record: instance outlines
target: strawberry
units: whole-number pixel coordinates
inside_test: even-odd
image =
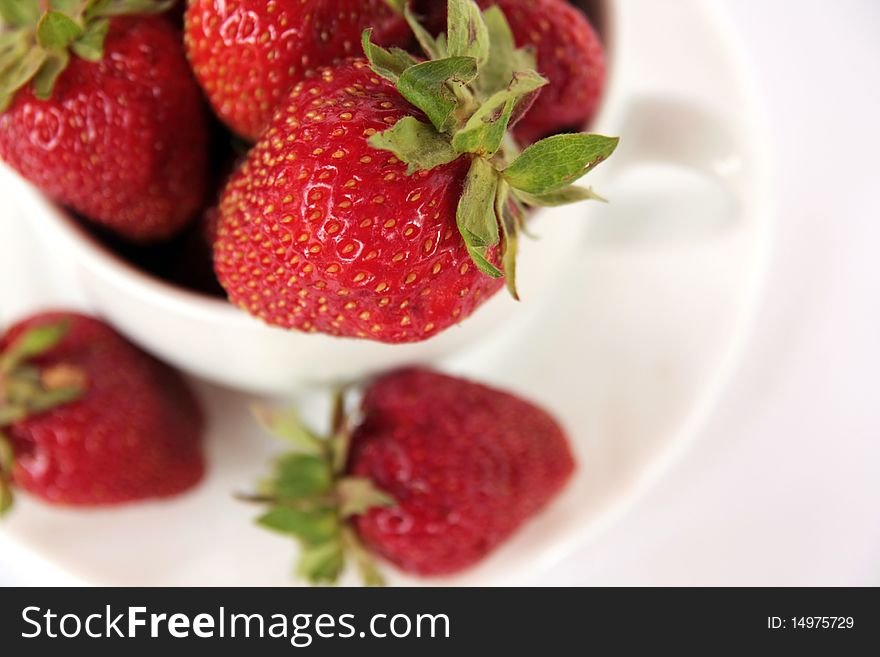
[[[596,135],[563,135],[540,142],[519,155],[506,136],[507,125],[545,80],[523,66],[528,54],[515,50],[501,12],[482,15],[471,0],[452,0],[456,18],[449,44],[434,41],[406,12],[419,37],[436,59],[421,63],[399,49],[386,50],[372,43],[367,30],[362,41],[368,60],[356,59],[320,70],[315,76],[297,84],[224,193],[214,259],[219,280],[232,302],[267,323],[285,328],[394,343],[423,341],[465,318],[501,288],[502,277],[515,297],[516,236],[527,205],[555,205],[595,197],[590,190],[569,186],[612,153],[618,140]],[[469,43],[468,34],[479,34],[479,43]]]
[[[365,138],[417,112],[398,94],[391,83],[376,76],[365,61],[359,60],[331,69],[324,69],[319,76],[299,84],[294,91],[294,102],[280,114],[234,178],[221,201],[221,221],[215,249],[215,269],[232,302],[273,325],[341,336],[369,338],[391,343],[412,341],[427,338],[469,315],[502,286],[502,282],[483,275],[473,263],[455,225],[456,208],[468,173],[469,162],[464,158],[408,177],[406,165],[391,153],[375,150]],[[348,90],[361,90],[364,96],[352,96]]]
[[[338,402],[333,439],[324,442],[302,426],[294,414],[260,410],[260,418],[266,427],[298,445],[298,451],[280,458],[273,478],[261,495],[245,498],[271,505],[259,522],[267,528],[296,536],[305,546],[300,572],[316,582],[334,580],[344,566],[344,549],[350,547],[368,583],[379,583],[378,573],[370,563],[367,552],[379,555],[403,570],[421,575],[453,574],[476,564],[543,508],[561,491],[575,467],[566,435],[554,419],[538,407],[511,394],[424,369],[408,369],[390,373],[372,382],[364,393],[357,426],[349,426]]]
[[[395,7],[397,3],[387,0],[217,0],[191,0],[186,13],[185,43],[192,66],[218,116],[234,131],[246,139],[255,140],[272,118],[275,108],[294,84],[313,75],[317,68],[339,62],[355,53],[363,30],[368,27],[375,27],[377,39],[386,44],[405,44],[409,35],[404,21]]]
[[[63,505],[109,505],[179,494],[197,484],[205,470],[201,448],[203,417],[196,398],[176,372],[131,345],[108,326],[95,319],[73,313],[53,312],[37,315],[12,327],[0,340],[0,498],[4,511],[11,503],[11,486],[18,487],[48,502]]]
[[[356,518],[357,532],[368,547],[407,571],[428,575],[451,573],[475,564],[545,506],[561,490],[575,467],[564,431],[545,411],[515,396],[481,385],[418,368],[391,373],[370,385],[362,404],[363,422],[353,434],[350,473],[367,478],[397,501],[396,506],[376,508]]]
[[[593,119],[602,98],[606,71],[604,48],[594,28],[583,13],[564,0],[477,0],[484,9],[495,5],[503,11],[509,23],[518,46],[535,48],[537,58],[537,70],[551,82],[543,89],[525,118],[516,125],[515,135],[521,144],[530,144],[551,134],[581,130]],[[435,33],[443,30],[446,23],[446,0],[421,0],[416,6],[427,18],[427,24]]]
[[[55,200],[130,241],[144,242],[164,239],[179,231],[200,209],[207,189],[207,115],[201,95],[188,67],[176,27],[160,16],[124,16],[124,12],[158,11],[166,5],[138,0],[85,0],[63,3],[69,9],[41,12],[39,0],[0,0],[0,13],[9,29],[2,35],[4,47],[0,51],[0,115],[0,157]]]

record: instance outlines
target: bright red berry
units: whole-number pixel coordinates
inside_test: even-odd
[[[564,0],[476,0],[483,9],[496,5],[503,11],[509,23],[518,47],[533,46],[536,50],[538,71],[551,82],[542,90],[529,112],[514,128],[514,133],[520,143],[529,144],[549,135],[561,132],[576,132],[584,129],[595,115],[603,95],[606,71],[604,48],[598,35],[584,13]],[[416,8],[426,16],[426,25],[435,32],[446,31],[446,0],[420,0]]]
[[[313,75],[317,68],[339,62],[360,52],[361,32],[368,27],[373,27],[378,42],[405,45],[410,37],[405,22],[384,0],[198,0],[191,0],[186,13],[185,41],[189,57],[198,78],[219,117],[233,130],[245,138],[255,140],[271,119],[276,107],[294,84]]]
[[[161,16],[111,17],[104,44],[90,53],[98,61],[88,61],[77,54],[69,54],[69,61],[44,99],[37,98],[41,75],[18,90],[6,111],[0,115],[0,156],[54,200],[127,239],[142,242],[164,239],[179,231],[201,208],[208,184],[207,157],[208,142],[207,115],[199,89],[186,62],[178,30]],[[107,23],[107,19],[96,19],[93,26]]]
[[[72,313],[51,312],[35,316],[12,327],[0,340],[0,440],[12,446],[12,465],[0,463],[0,478],[49,502],[64,505],[107,505],[176,495],[194,486],[203,476],[204,464],[201,448],[203,417],[198,402],[178,373],[128,343],[110,327],[95,319]],[[26,336],[32,347],[25,358],[21,352]]]
[[[300,573],[314,582],[333,582],[344,569],[346,553],[353,558],[367,584],[381,584],[382,578],[369,556],[377,553],[403,570],[422,575],[454,574],[478,563],[544,507],[561,491],[576,467],[566,435],[557,422],[542,409],[511,394],[466,380],[418,368],[391,372],[367,385],[359,413],[347,417],[344,396],[337,398],[332,435],[324,440],[302,425],[295,413],[260,409],[257,415],[264,427],[297,448],[278,459],[273,477],[265,481],[259,495],[244,499],[270,505],[258,523],[267,528],[298,539],[302,547]]]
[[[370,386],[362,403],[363,422],[353,433],[350,474],[367,478],[396,501],[394,505],[371,510],[355,520],[358,533],[367,547],[405,570],[425,575],[453,573],[477,563],[548,503],[563,488],[575,466],[564,431],[545,411],[515,396],[482,385],[425,370],[411,369],[385,375]]]
[[[356,59],[320,70],[295,86],[221,198],[214,267],[232,302],[270,324],[285,328],[394,343],[422,341],[463,320],[501,288],[502,280],[516,298],[516,260],[520,230],[526,219],[526,207],[553,206],[597,197],[591,190],[572,185],[613,153],[618,139],[577,133],[548,138],[519,153],[507,136],[513,118],[521,115],[547,80],[531,69],[533,56],[517,47],[501,11],[482,12],[469,0],[450,0],[457,12],[448,40],[435,40],[407,13],[407,18],[430,60],[419,60],[402,50],[378,47],[367,30],[360,43],[368,60]]]
[[[408,176],[407,166],[391,153],[375,149],[367,140],[405,117],[422,115],[402,97],[391,83],[375,74],[364,60],[354,60],[334,68],[326,68],[294,88],[289,99],[230,184],[221,202],[221,220],[214,254],[217,273],[232,302],[269,323],[286,328],[395,343],[421,341],[464,319],[504,285],[480,272],[472,260],[456,226],[456,211],[470,164],[469,156]]]

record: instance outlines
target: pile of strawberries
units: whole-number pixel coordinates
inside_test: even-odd
[[[102,236],[135,252],[196,237],[189,259],[210,253],[216,279],[232,303],[269,324],[293,330],[396,344],[426,340],[464,320],[504,286],[516,298],[516,256],[532,209],[598,198],[590,189],[573,184],[614,152],[617,139],[577,132],[593,118],[601,99],[606,69],[602,45],[584,13],[562,0],[193,0],[187,3],[153,0],[0,0],[0,158]],[[271,506],[262,523],[297,536],[304,545],[304,573],[317,582],[336,578],[348,548],[374,582],[364,546],[412,572],[449,573],[475,563],[552,498],[572,472],[573,464],[562,430],[543,411],[503,393],[422,370],[405,370],[369,384],[356,427],[339,410],[331,439],[320,440],[288,415],[262,414],[271,430],[298,438],[297,452],[281,462],[273,485],[253,497]],[[13,485],[61,504],[106,504],[173,495],[194,486],[203,473],[201,412],[180,376],[140,351],[98,320],[68,313],[43,314],[12,328],[0,343],[0,508],[9,507]]]

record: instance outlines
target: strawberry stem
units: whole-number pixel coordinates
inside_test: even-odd
[[[44,354],[59,344],[69,329],[69,323],[63,321],[57,323],[34,328],[27,331],[17,338],[9,348],[0,355],[0,374],[8,374],[28,360]]]
[[[4,433],[0,430],[0,519],[12,508],[14,500],[12,488],[12,472],[14,464],[14,453],[11,442]]]
[[[385,2],[394,12],[398,14],[403,15],[409,3],[409,0],[385,0]]]
[[[345,526],[340,529],[342,541],[348,553],[350,553],[354,559],[364,584],[369,587],[381,587],[385,586],[385,580],[381,573],[376,566],[375,562],[369,553],[358,538],[355,532],[349,526]]]
[[[598,135],[574,134],[558,135],[539,142],[520,153],[509,131],[526,112],[548,81],[536,71],[536,59],[533,49],[516,47],[513,33],[503,12],[495,5],[483,12],[474,0],[448,0],[448,32],[435,38],[423,27],[408,5],[401,2],[405,18],[429,60],[419,61],[401,51],[387,50],[371,42],[371,29],[362,33],[363,50],[374,71],[395,84],[400,94],[427,117],[430,123],[423,123],[411,116],[404,117],[392,127],[369,138],[372,147],[390,152],[409,166],[408,174],[428,170],[467,156],[473,160],[456,214],[459,232],[475,265],[487,276],[505,279],[512,298],[518,299],[515,278],[522,201],[535,206],[550,206],[596,199],[596,195],[570,185],[612,154],[619,140]]]
[[[87,388],[87,378],[81,369],[61,363],[41,370],[29,364],[31,360],[47,354],[59,345],[69,330],[69,322],[64,321],[30,329],[17,338],[5,352],[0,353],[0,427],[6,426],[81,398]]]
[[[166,11],[174,4],[174,0],[68,0],[64,2],[50,2],[46,0],[0,0],[0,17],[4,27],[0,34],[0,113],[8,109],[18,90],[32,82],[37,98],[44,100],[50,98],[56,81],[69,65],[71,53],[91,62],[96,62],[103,58],[104,41],[109,30],[109,19],[116,16],[154,14]]]
[[[312,583],[335,582],[344,568],[346,555],[350,556],[359,570],[366,586],[382,585],[382,578],[350,524],[350,519],[374,508],[393,505],[395,501],[366,478],[349,476],[345,473],[353,428],[352,416],[346,412],[346,389],[339,389],[334,396],[330,435],[321,437],[303,425],[294,411],[276,411],[260,407],[255,408],[255,415],[262,426],[292,446],[294,451],[281,456],[277,461],[274,475],[257,494],[241,493],[234,495],[239,501],[267,506],[267,510],[257,521],[266,528],[296,538],[301,546],[299,572]]]

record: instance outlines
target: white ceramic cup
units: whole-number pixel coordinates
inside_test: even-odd
[[[197,294],[156,279],[118,257],[80,227],[78,223],[7,168],[0,165],[0,174],[26,218],[36,224],[53,265],[65,270],[68,281],[86,301],[86,305],[135,342],[180,369],[221,384],[258,393],[284,394],[305,383],[352,379],[397,366],[434,361],[478,347],[541,308],[541,298],[553,293],[554,282],[565,276],[566,265],[581,254],[589,213],[603,211],[599,203],[538,211],[529,229],[540,239],[524,241],[519,266],[519,279],[523,302],[517,303],[502,291],[464,322],[425,342],[416,344],[390,345],[287,331],[267,326],[224,301]],[[731,148],[717,120],[697,108],[664,104],[638,97],[627,87],[618,52],[627,12],[619,11],[616,2],[598,2],[596,13],[608,52],[609,80],[602,109],[591,129],[606,134],[621,134],[627,147],[591,175],[590,185],[599,184],[641,157],[665,159],[702,169]],[[636,143],[626,144],[629,139],[644,139],[643,149]],[[664,132],[658,136],[650,127],[656,123]],[[682,109],[689,118],[678,122]],[[634,136],[623,133],[628,125]]]

